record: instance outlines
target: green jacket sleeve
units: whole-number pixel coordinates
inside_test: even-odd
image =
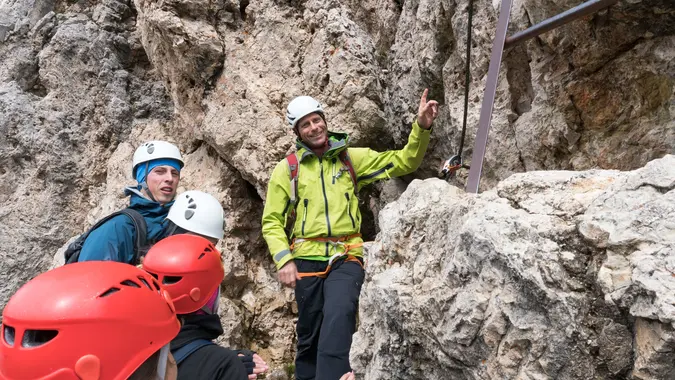
[[[426,152],[430,138],[430,130],[422,129],[415,120],[412,125],[412,130],[409,136],[407,144],[400,150],[395,150],[383,152],[378,152],[368,148],[350,148],[349,153],[356,172],[359,188],[376,181],[382,179],[400,176],[414,172],[420,165]]]
[[[292,206],[290,203],[290,173],[286,160],[283,160],[276,165],[273,171],[269,182],[262,220],[262,233],[274,261],[278,270],[287,262],[292,259],[292,257],[287,236],[284,228],[286,223],[286,216]]]

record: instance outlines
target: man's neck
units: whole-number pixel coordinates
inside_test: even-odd
[[[321,158],[325,153],[329,150],[330,146],[326,145],[320,148],[315,148],[311,149],[312,151],[316,156]]]
[[[140,191],[143,196],[147,199],[154,202],[158,203],[162,206],[164,206],[165,203],[163,203],[159,202],[152,197],[149,192],[145,187],[142,187]]]
[[[320,158],[331,148],[330,144],[328,139],[326,142],[327,143],[322,146],[317,148],[313,147],[311,147],[307,144],[305,142],[305,146],[311,150],[316,156]]]

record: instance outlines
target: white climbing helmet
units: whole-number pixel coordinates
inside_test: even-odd
[[[310,96],[300,96],[293,99],[289,104],[287,108],[286,120],[294,131],[298,121],[302,118],[312,113],[318,113],[324,118],[324,112],[319,102]]]
[[[220,203],[216,198],[209,194],[204,192],[194,190],[190,190],[178,195],[170,209],[167,218],[179,227],[190,232],[209,237],[219,239],[223,239],[225,224],[224,211]]]
[[[152,160],[166,158],[173,159],[179,162],[181,169],[184,165],[179,149],[175,145],[165,141],[150,141],[143,144],[137,148],[133,156],[132,165],[132,177],[136,180],[136,168],[138,165]]]

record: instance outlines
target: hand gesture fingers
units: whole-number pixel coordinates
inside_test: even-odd
[[[427,100],[428,94],[428,89],[425,89],[420,100],[420,102],[417,119],[420,127],[428,130],[435,119],[438,115],[438,102],[434,100]]]
[[[420,100],[419,110],[421,111],[421,110],[425,109],[427,104],[428,89],[427,87],[424,91]]]

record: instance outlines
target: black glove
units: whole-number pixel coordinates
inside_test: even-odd
[[[243,349],[241,350],[235,350],[240,360],[241,360],[245,367],[248,375],[249,375],[253,374],[253,370],[255,366],[255,362],[253,360],[253,356],[255,352],[248,350]]]

